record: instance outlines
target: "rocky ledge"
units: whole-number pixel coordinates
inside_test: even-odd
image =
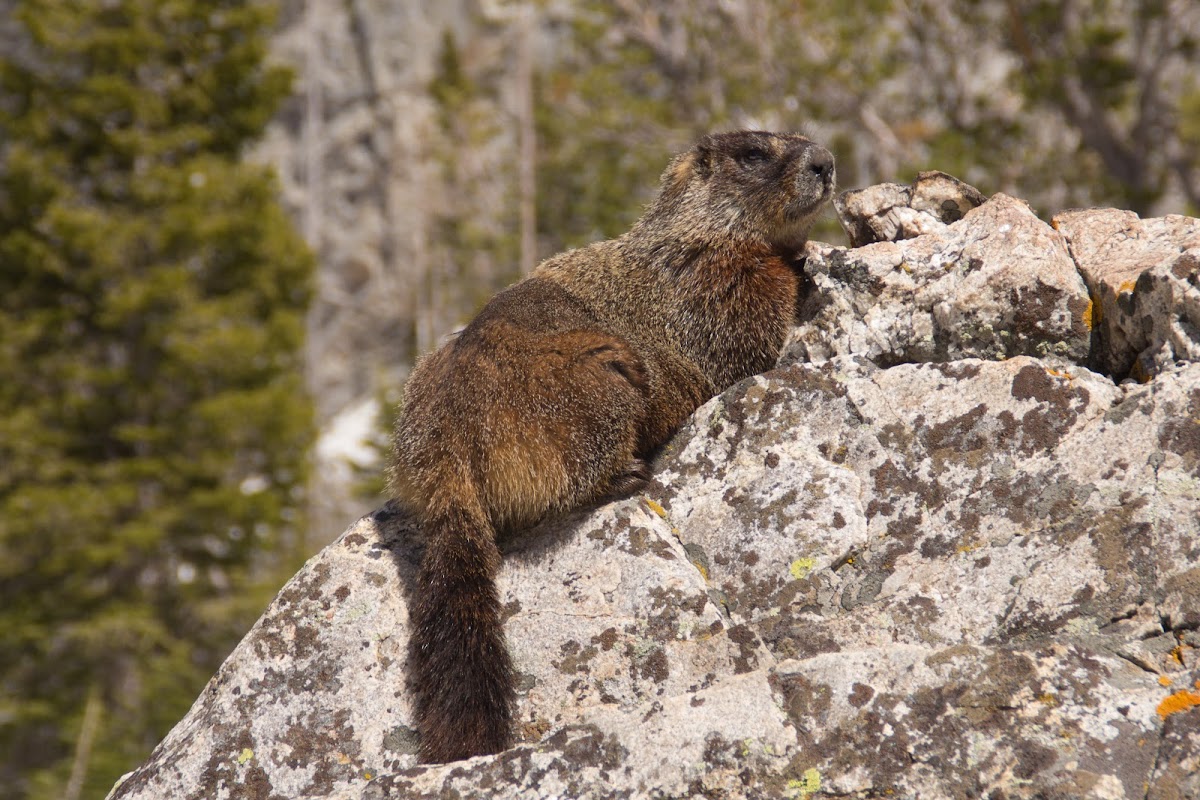
[[[1071,211],[1043,224],[1022,201],[1000,195],[987,199],[942,173],[925,173],[911,186],[881,186],[842,196],[838,210],[856,248],[809,245],[803,317],[778,368],[732,388],[702,407],[656,461],[654,483],[642,494],[543,525],[507,543],[501,584],[509,642],[520,674],[519,743],[500,755],[440,766],[418,766],[405,675],[407,600],[420,541],[405,518],[388,506],[356,523],[290,581],[148,762],[113,789],[114,798],[601,798],[672,797],[1200,798],[1200,219],[1146,219],[1118,210]]]

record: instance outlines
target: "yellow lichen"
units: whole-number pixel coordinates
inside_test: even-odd
[[[1096,323],[1098,323],[1100,318],[1099,308],[1090,297],[1082,316],[1082,320],[1087,330],[1091,331]]]
[[[819,771],[815,768],[809,768],[802,774],[802,780],[805,790],[811,793],[821,790],[821,779]]]
[[[1117,290],[1118,294],[1131,293],[1133,292],[1136,286],[1136,280],[1129,280],[1120,284]]]
[[[653,500],[649,499],[645,499],[644,501],[648,508],[661,518],[666,519],[667,517],[667,512],[660,504]]]
[[[790,564],[789,571],[793,578],[800,580],[806,578],[816,565],[815,559],[807,557],[797,559]]]
[[[789,780],[787,785],[788,795],[799,800],[807,800],[813,794],[819,791],[821,787],[821,777],[819,771],[815,768],[809,768],[797,779]]]
[[[1174,693],[1163,699],[1159,704],[1156,710],[1160,717],[1165,718],[1172,714],[1180,712],[1200,705],[1200,693],[1193,692],[1185,689]]]
[[[239,765],[244,764],[254,757],[254,750],[248,748],[244,748],[237,757],[237,761]]]

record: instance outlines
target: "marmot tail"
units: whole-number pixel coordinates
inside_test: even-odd
[[[417,721],[421,735],[421,757],[424,762],[447,762],[500,751],[508,747],[514,682],[511,662],[505,643],[495,577],[501,561],[494,531],[486,516],[454,505],[443,511],[432,511],[425,516],[425,549],[417,585],[420,593],[411,607],[410,673],[416,702]]]

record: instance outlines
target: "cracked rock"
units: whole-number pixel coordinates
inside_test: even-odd
[[[1144,381],[1177,363],[1200,359],[1200,220],[1175,215],[1143,221],[1132,211],[1103,209],[1064,212],[1054,217],[1053,225],[1065,238],[1094,299],[1099,347],[1094,355],[1093,366],[1109,374]]]

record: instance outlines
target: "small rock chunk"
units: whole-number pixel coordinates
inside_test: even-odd
[[[835,199],[834,205],[840,221],[854,247],[884,241],[897,241],[943,230],[945,226],[958,221],[970,210],[983,204],[987,198],[975,188],[942,171],[919,172],[916,180],[909,186],[888,183],[843,193]]]

